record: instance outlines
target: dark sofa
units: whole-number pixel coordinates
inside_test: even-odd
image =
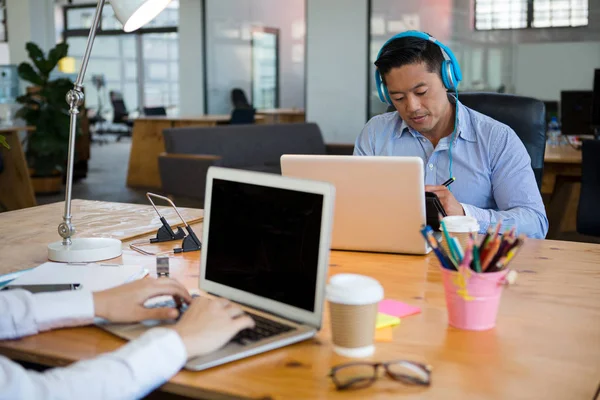
[[[166,152],[159,156],[159,167],[163,192],[172,196],[203,200],[204,196],[206,172],[211,165],[280,174],[280,157],[284,154],[329,154],[340,155],[353,154],[353,144],[325,144],[319,127],[315,123],[267,124],[230,125],[207,127],[170,128],[163,131]]]

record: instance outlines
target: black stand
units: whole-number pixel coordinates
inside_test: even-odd
[[[180,226],[175,234],[175,232],[172,229],[164,217],[161,216],[160,219],[163,225],[162,227],[158,229],[157,233],[156,238],[151,238],[149,243],[156,243],[182,239],[185,237],[185,233]]]
[[[184,239],[182,243],[182,247],[174,249],[175,254],[183,252],[195,251],[199,251],[202,246],[200,241],[193,230],[190,225],[186,226],[188,234]]]

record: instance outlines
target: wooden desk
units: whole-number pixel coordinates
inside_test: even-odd
[[[353,272],[373,276],[383,284],[386,296],[422,307],[422,314],[405,318],[394,330],[394,342],[378,343],[376,353],[369,360],[413,359],[430,363],[433,367],[432,386],[426,389],[409,387],[384,377],[368,389],[337,393],[327,376],[330,367],[349,360],[333,354],[326,310],[323,328],[315,339],[200,372],[181,371],[159,390],[199,398],[240,399],[400,399],[502,399],[523,398],[556,399],[591,399],[600,381],[600,245],[551,241],[528,240],[513,266],[521,272],[517,284],[504,291],[496,328],[485,332],[461,331],[448,327],[440,273],[423,257],[333,251],[330,260],[330,274]],[[63,365],[117,349],[124,341],[94,327],[55,330],[16,341],[0,341],[0,353],[14,359],[54,366]],[[190,288],[196,288],[198,280],[199,252],[173,256],[170,263],[172,274]],[[11,218],[11,213],[0,214],[0,227],[9,232],[19,227],[18,222],[31,210],[44,211],[43,206],[19,211],[19,218]],[[123,257],[114,261],[143,264],[154,271],[155,259],[125,249]],[[31,245],[24,242],[8,245],[0,239],[0,253],[25,252]],[[40,226],[42,236],[56,227]],[[170,248],[173,243],[163,243],[160,248]],[[202,231],[198,223],[194,229],[199,235]]]
[[[229,123],[230,115],[204,115],[202,116],[180,117],[156,116],[142,117],[134,119],[132,134],[132,140],[127,179],[127,186],[135,188],[152,189],[158,189],[162,188],[158,165],[158,155],[165,151],[163,133],[163,129],[179,127],[209,127]],[[256,116],[256,123],[263,123],[265,118],[261,116]]]
[[[272,124],[275,123],[298,123],[305,122],[306,119],[305,114],[305,110],[301,109],[291,108],[286,109],[282,108],[277,109],[260,109],[256,111],[256,115],[262,116],[266,118],[266,123]]]
[[[542,183],[542,194],[544,198],[550,226],[547,238],[557,238],[561,232],[576,231],[576,217],[580,191],[582,152],[567,144],[557,146],[546,146],[544,161],[544,169]]]
[[[0,127],[0,134],[5,136],[7,142],[11,148],[7,150],[4,146],[0,145],[0,155],[4,162],[4,170],[0,175],[0,210],[15,210],[23,208],[35,206],[36,202],[27,162],[24,153],[19,136],[19,132],[24,131],[34,131],[36,127],[28,126],[16,126],[12,127]]]

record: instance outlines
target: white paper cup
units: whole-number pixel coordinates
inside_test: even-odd
[[[378,309],[378,303],[383,299],[384,293],[383,288],[376,279],[356,274],[337,274],[331,278],[326,289],[326,295],[329,303],[332,338],[335,353],[347,357],[366,357],[372,355],[375,349],[374,343],[375,327]]]
[[[456,237],[459,242],[462,249],[464,250],[471,233],[477,235],[479,231],[479,226],[478,222],[474,217],[466,216],[447,216],[442,219],[450,236],[452,237]],[[441,234],[440,244],[445,253],[449,256],[451,255],[445,235]],[[436,256],[432,253],[429,258],[433,264],[441,266]]]

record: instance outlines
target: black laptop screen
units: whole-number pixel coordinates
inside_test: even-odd
[[[206,262],[205,278],[211,281],[306,310],[314,311],[316,285],[323,200],[323,195],[217,179],[213,179],[209,229]]]

